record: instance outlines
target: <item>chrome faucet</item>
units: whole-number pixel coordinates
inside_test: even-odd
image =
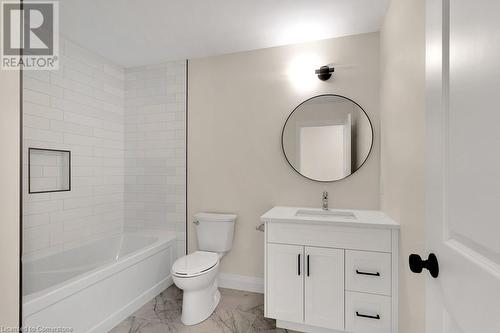
[[[324,191],[322,197],[322,209],[324,210],[328,210],[328,192],[326,191]]]

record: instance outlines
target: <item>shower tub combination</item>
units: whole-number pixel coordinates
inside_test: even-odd
[[[23,263],[23,327],[58,327],[71,328],[73,332],[107,332],[155,296],[172,284],[171,266],[176,257],[176,234],[171,232],[139,233],[126,233],[103,239],[75,248]]]

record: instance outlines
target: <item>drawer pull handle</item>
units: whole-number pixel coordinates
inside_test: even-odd
[[[357,270],[356,269],[356,274],[361,275],[377,276],[380,276],[380,273],[378,272],[374,273],[368,272],[364,272]]]
[[[301,273],[301,254],[298,254],[298,274],[300,277]]]
[[[373,316],[369,315],[361,314],[357,311],[356,312],[356,316],[366,318],[379,320],[380,319],[380,315]]]

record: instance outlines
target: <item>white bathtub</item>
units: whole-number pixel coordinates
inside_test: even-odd
[[[87,332],[106,332],[173,283],[170,274],[171,266],[176,256],[176,237],[174,233],[164,232],[155,232],[154,234],[142,233],[126,233],[93,242],[86,245],[34,260],[23,262],[23,327],[59,327],[72,328],[74,333]]]

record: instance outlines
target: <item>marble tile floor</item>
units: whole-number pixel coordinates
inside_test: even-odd
[[[114,333],[162,333],[166,332],[181,333],[252,333],[256,332],[263,333],[293,333],[289,330],[276,328],[274,320],[263,318],[263,295],[259,294],[227,289],[220,289],[222,297],[218,306],[212,315],[202,323],[192,326],[184,326],[181,321],[182,291],[172,285],[109,332]]]

